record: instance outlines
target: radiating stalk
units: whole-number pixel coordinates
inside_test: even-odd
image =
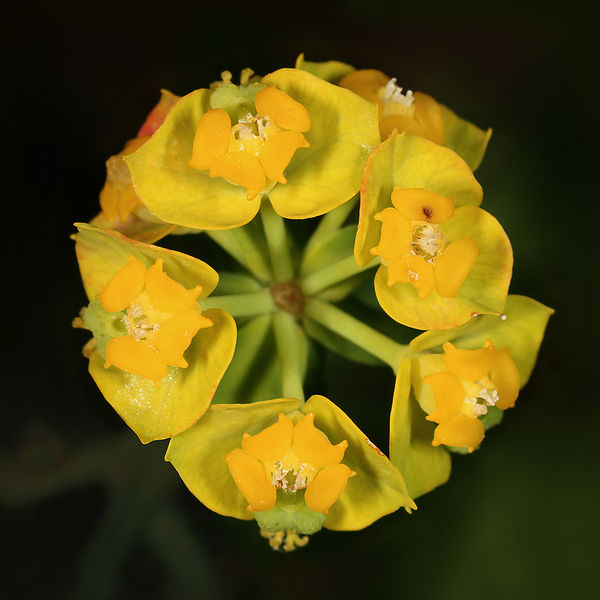
[[[360,267],[356,262],[352,255],[340,261],[329,265],[304,277],[300,283],[301,288],[305,295],[310,296],[314,295],[327,288],[369,269],[376,267],[379,263],[373,261],[367,265]]]
[[[268,200],[264,200],[260,213],[264,229],[271,260],[271,265],[274,281],[278,283],[283,283],[291,281],[294,277],[294,271],[288,241],[284,219],[276,213]]]
[[[216,308],[225,310],[234,317],[249,316],[257,316],[273,312],[276,308],[272,296],[266,288],[265,290],[254,293],[225,295],[219,296],[210,296],[202,301],[202,309],[207,310],[211,308]]]
[[[354,208],[359,199],[359,195],[357,194],[343,204],[325,214],[321,219],[318,225],[306,245],[305,254],[313,247],[322,241],[331,233],[342,227],[342,226]]]
[[[273,321],[274,332],[281,369],[282,378],[283,396],[286,398],[296,398],[304,401],[303,381],[301,370],[300,351],[297,340],[296,321],[292,314],[278,309],[274,314]]]

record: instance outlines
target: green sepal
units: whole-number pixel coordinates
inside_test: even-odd
[[[255,435],[277,421],[277,416],[281,413],[287,414],[301,407],[302,401],[293,399],[278,399],[246,404],[220,404],[211,406],[200,421],[186,431],[172,438],[164,458],[173,465],[190,491],[209,509],[222,515],[247,520],[253,519],[255,514],[246,509],[248,504],[234,482],[225,461],[226,455],[233,450],[240,447],[243,434]]]
[[[445,129],[445,146],[453,150],[462,157],[474,172],[479,166],[484,156],[487,146],[492,134],[492,129],[483,130],[471,123],[461,118],[444,105],[440,105]]]
[[[210,266],[200,260],[185,254],[127,238],[119,232],[103,229],[82,223],[75,223],[78,232],[74,237],[76,243],[75,247],[83,284],[89,300],[95,299],[116,272],[128,263],[131,255],[145,264],[148,269],[158,258],[162,258],[164,272],[170,277],[190,290],[199,284],[203,288],[197,300],[205,299],[215,288],[218,282],[218,275]]]
[[[202,314],[213,321],[213,325],[198,332],[184,355],[189,364],[187,368],[168,367],[167,374],[158,386],[148,379],[121,370],[116,367],[105,368],[103,359],[97,350],[90,356],[89,371],[105,398],[144,443],[171,437],[190,427],[204,414],[231,359],[235,348],[236,328],[233,318],[223,310],[211,309]]]
[[[330,83],[337,84],[344,76],[356,70],[353,66],[339,61],[332,60],[320,62],[313,62],[304,60],[304,55],[302,52],[296,60],[295,67],[308,72]]]
[[[450,149],[438,145],[426,139],[409,135],[405,133],[394,133],[372,152],[365,167],[361,189],[361,199],[358,228],[354,252],[358,265],[365,265],[374,258],[369,251],[379,243],[381,234],[381,222],[374,219],[374,215],[392,205],[391,196],[394,187],[407,188],[424,188],[452,199],[456,207],[471,205],[477,206],[481,203],[483,193],[480,185],[474,177],[470,168],[460,156]]]
[[[260,194],[249,202],[245,188],[231,184],[221,177],[210,178],[207,170],[200,170],[189,166],[195,134],[200,118],[210,107],[210,97],[213,92],[207,89],[200,89],[182,97],[169,113],[159,130],[137,151],[124,157],[130,169],[136,192],[150,211],[158,218],[168,223],[199,229],[226,229],[240,226],[250,221],[257,213],[261,202]]]
[[[427,351],[442,353],[441,347],[444,342],[451,341],[459,348],[470,350],[482,348],[486,339],[490,339],[497,349],[509,348],[511,356],[519,372],[521,388],[527,383],[532,372],[548,321],[554,310],[529,297],[517,295],[509,295],[501,317],[490,315],[481,315],[470,320],[462,326],[442,331],[428,331],[415,338],[410,344],[410,352],[415,353]]]
[[[256,81],[245,86],[240,86],[225,82],[221,84],[214,89],[210,97],[210,106],[214,109],[220,108],[226,110],[234,124],[240,118],[245,116],[249,113],[255,116],[256,110],[254,103],[256,93],[267,86]]]
[[[397,373],[390,419],[390,460],[403,474],[410,496],[415,498],[428,492],[448,481],[451,469],[451,459],[446,449],[432,446],[434,424],[425,419],[426,414],[411,393],[411,359],[404,359]]]
[[[268,195],[276,212],[284,218],[301,219],[313,217],[323,214],[342,204],[354,196],[360,187],[362,171],[368,156],[380,140],[376,105],[364,100],[352,92],[326,82],[306,71],[295,69],[281,69],[262,78],[264,84],[273,85],[302,104],[309,112],[311,119],[311,127],[304,135],[311,147],[297,151],[284,173],[288,184],[275,186]]]
[[[93,299],[87,307],[83,309],[81,315],[86,328],[91,331],[96,341],[96,349],[104,359],[106,345],[112,338],[127,334],[126,328],[123,318],[124,312],[111,313],[105,310],[99,300]]]
[[[475,314],[492,314],[499,315],[504,309],[512,274],[513,260],[512,248],[509,239],[498,221],[486,211],[474,206],[464,206],[457,209],[451,219],[438,227],[448,242],[466,237],[475,241],[480,253],[473,266],[454,298],[441,297],[434,289],[426,298],[419,298],[416,288],[408,283],[398,282],[391,287],[387,285],[387,267],[382,265],[375,276],[375,290],[380,305],[386,313],[401,324],[417,329],[434,330],[454,328],[468,321]]]
[[[333,231],[315,244],[311,246],[302,258],[300,273],[303,276],[316,272],[345,258],[352,255],[354,241],[356,234],[357,227],[353,224],[334,231]]]
[[[271,509],[267,511],[255,511],[253,514],[260,528],[272,532],[277,532],[283,530],[295,530],[298,534],[311,535],[319,531],[327,518],[325,514],[312,511],[306,505],[304,501],[304,490],[299,490],[293,494],[287,493],[282,490],[277,490],[277,500],[275,506]]]
[[[366,527],[378,519],[403,507],[409,512],[417,507],[409,496],[402,474],[353,422],[342,410],[325,397],[316,395],[311,397],[301,409],[302,413],[307,414],[311,412],[315,414],[315,426],[326,434],[330,442],[336,444],[347,439],[348,447],[341,462],[358,474],[349,479],[345,490],[329,510],[324,527],[333,530],[357,530]]]

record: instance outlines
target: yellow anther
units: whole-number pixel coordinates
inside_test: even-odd
[[[381,235],[379,244],[370,250],[371,254],[381,256],[382,260],[387,261],[392,261],[402,257],[409,253],[410,249],[412,230],[410,223],[401,213],[393,208],[389,207],[374,215],[374,219],[382,222],[381,231]]]
[[[318,468],[339,463],[343,457],[348,444],[345,440],[336,445],[331,444],[325,435],[314,426],[314,413],[309,413],[296,425],[293,431],[293,439],[292,443],[293,451],[301,463],[307,463],[316,468]]]
[[[106,347],[105,354],[105,369],[113,365],[122,370],[132,374],[136,374],[151,380],[158,386],[161,379],[167,374],[167,364],[158,351],[148,344],[141,341],[137,341],[133,336],[127,335],[114,338],[109,341]]]
[[[238,448],[230,452],[225,458],[230,472],[237,486],[249,504],[248,510],[253,511],[261,511],[270,510],[275,505],[276,499],[276,491],[265,471],[261,462],[248,454],[243,450]]]
[[[455,207],[452,199],[446,197],[423,188],[405,188],[395,187],[391,195],[392,202],[396,209],[407,219],[411,221],[423,221],[433,224],[438,224],[445,223],[453,216]]]
[[[262,147],[260,154],[260,161],[267,177],[282,184],[288,183],[283,172],[288,165],[297,149],[310,147],[310,145],[301,132],[293,131],[282,131],[267,138]]]
[[[210,109],[201,117],[196,130],[193,146],[193,150],[189,165],[200,170],[208,169],[215,158],[228,152],[231,132],[231,120],[227,112],[224,109],[218,108],[216,109]]]
[[[118,312],[123,310],[130,305],[133,301],[143,290],[146,272],[146,268],[143,262],[136,259],[131,255],[126,265],[116,272],[102,291],[99,296],[99,300],[105,310],[109,312]]]
[[[292,421],[282,414],[280,414],[277,423],[268,427],[259,433],[255,435],[244,434],[242,441],[242,448],[249,454],[260,461],[272,463],[284,457],[290,451],[292,440],[292,432],[294,428]]]
[[[273,86],[261,89],[256,95],[255,100],[255,105],[258,113],[268,116],[275,124],[284,129],[292,131],[305,132],[309,130],[311,126],[311,120],[310,115],[304,106]]]
[[[185,311],[193,308],[202,289],[200,285],[190,290],[187,289],[164,273],[162,269],[163,265],[163,260],[159,258],[155,262],[148,270],[145,278],[146,290],[153,306],[160,311],[171,312],[176,312]]]
[[[234,184],[239,185],[246,188],[248,200],[252,200],[266,186],[266,178],[258,158],[250,153],[241,151],[243,152],[229,152],[215,158],[211,163],[209,171],[210,177],[222,177]]]
[[[316,512],[327,514],[329,509],[337,500],[346,487],[348,479],[357,474],[344,464],[335,464],[321,469],[309,485],[305,494],[305,501],[308,508]]]
[[[443,297],[452,298],[456,297],[459,289],[464,282],[472,268],[480,253],[476,242],[470,238],[461,238],[451,242],[437,259],[435,263],[435,267],[436,285],[438,294]]]

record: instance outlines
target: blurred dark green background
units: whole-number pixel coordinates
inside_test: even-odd
[[[361,598],[365,597],[474,599],[583,597],[594,595],[600,548],[597,428],[600,415],[595,366],[598,313],[592,285],[597,278],[597,175],[594,155],[598,131],[597,57],[590,19],[571,2],[561,15],[495,4],[495,15],[431,2],[420,12],[402,4],[368,1],[311,3],[193,5],[134,3],[35,3],[3,16],[2,31],[4,168],[5,248],[3,255],[5,343],[1,480],[4,590],[20,590],[16,597],[77,598]],[[210,513],[189,494],[170,465],[163,463],[164,442],[142,447],[95,389],[79,350],[87,337],[69,326],[85,300],[69,235],[74,221],[92,219],[105,174],[104,161],[134,135],[163,87],[180,95],[217,79],[224,68],[236,73],[248,65],[260,74],[291,64],[302,50],[309,61],[336,58],[363,68],[378,67],[409,88],[425,91],[482,127],[493,126],[494,135],[478,177],[484,188],[484,208],[499,218],[513,242],[516,266],[510,292],[528,295],[555,308],[533,377],[514,408],[473,457],[456,457],[451,482],[418,501],[418,512],[392,514],[360,533],[317,533],[306,548],[288,556],[270,551],[253,523],[239,522]],[[307,386],[339,403],[379,446],[387,447],[387,424],[393,381],[386,369],[344,366],[335,356],[326,355],[321,379]]]

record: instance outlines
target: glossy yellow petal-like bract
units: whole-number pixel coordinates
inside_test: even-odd
[[[325,433],[332,443],[347,439],[348,445],[342,463],[358,475],[349,480],[346,488],[339,498],[330,508],[324,527],[335,530],[357,530],[365,527],[381,517],[394,511],[403,506],[408,509],[417,508],[407,492],[404,480],[400,472],[352,421],[340,408],[324,397],[315,395],[311,397],[301,409],[304,414],[314,413],[316,427]]]
[[[228,151],[231,133],[231,120],[227,112],[224,109],[219,108],[215,109],[210,109],[205,113],[201,117],[196,130],[193,145],[192,156],[188,164],[197,169],[203,170],[208,169],[214,159]]]
[[[519,373],[515,364],[511,357],[509,348],[504,348],[495,351],[494,361],[490,373],[490,377],[497,389],[498,393],[498,399],[496,406],[503,410],[514,406],[520,389],[520,382]]]
[[[143,290],[146,273],[146,267],[144,263],[130,256],[127,264],[116,272],[110,279],[98,297],[104,309],[110,312],[118,312],[123,310],[129,306],[133,301]]]
[[[436,403],[436,407],[434,411],[426,417],[427,420],[439,423],[445,422],[451,418],[460,414],[466,396],[464,386],[455,375],[446,371],[441,371],[427,376],[423,378],[424,383],[429,384],[433,387],[433,391]]]
[[[436,288],[439,295],[444,298],[455,298],[458,292],[479,256],[479,250],[475,241],[469,238],[460,238],[451,242],[443,251],[441,255],[435,261],[434,267],[436,282]]]
[[[141,376],[153,382],[155,386],[159,386],[160,382],[167,372],[167,363],[157,350],[148,344],[142,341],[137,341],[133,336],[127,335],[112,338],[106,346],[104,367],[108,368],[112,365],[130,374]]]
[[[268,194],[276,212],[285,218],[298,219],[310,218],[323,214],[344,203],[358,192],[363,168],[369,154],[380,141],[376,107],[349,91],[326,82],[305,71],[294,69],[281,69],[263,78],[263,83],[274,86],[304,106],[310,115],[311,126],[304,136],[311,147],[296,152],[285,171],[287,184],[275,186]]]
[[[489,347],[473,350],[468,350],[457,348],[450,342],[443,343],[444,358],[444,362],[447,368],[457,376],[470,381],[477,381],[490,372],[495,359],[495,350]]]
[[[228,467],[232,477],[238,487],[249,504],[248,509],[252,511],[259,511],[270,510],[275,505],[276,499],[276,489],[271,482],[261,462],[241,449],[233,449],[225,458]]]
[[[273,86],[269,86],[260,90],[255,97],[255,105],[258,113],[269,117],[278,126],[286,130],[301,132],[307,132],[311,127],[311,118],[308,110],[299,102],[295,100],[280,90]]]
[[[452,200],[457,208],[467,205],[480,205],[482,198],[482,189],[474,177],[468,165],[455,153],[426,139],[405,134],[394,134],[382,143],[370,155],[364,170],[361,188],[361,198],[359,222],[354,252],[358,264],[362,266],[368,263],[371,259],[370,249],[379,243],[381,224],[374,220],[374,215],[392,205],[391,197],[394,189],[424,189]]]
[[[198,229],[225,229],[244,225],[257,214],[260,204],[259,196],[248,202],[246,190],[219,177],[211,178],[207,170],[200,170],[189,165],[193,152],[194,139],[200,118],[210,109],[210,89],[200,89],[182,97],[170,111],[162,125],[144,146],[126,157],[136,191],[150,211],[158,218],[165,222]]]
[[[349,478],[358,475],[344,464],[333,464],[320,470],[307,487],[305,495],[305,501],[308,508],[313,511],[327,514],[330,508],[338,499],[346,487]]]
[[[211,510],[225,516],[230,516],[241,519],[253,519],[252,513],[247,510],[247,502],[236,485],[225,462],[225,457],[234,450],[239,448],[244,433],[257,434],[276,422],[280,413],[288,414],[299,408],[302,404],[301,400],[278,399],[247,404],[224,404],[212,405],[196,424],[173,438],[169,445],[165,459],[171,462],[190,491],[205,505]]]
[[[128,263],[132,256],[149,268],[160,258],[168,275],[187,289],[192,289],[200,285],[202,289],[197,300],[202,300],[214,290],[218,281],[218,275],[209,265],[200,260],[185,254],[127,238],[118,232],[81,223],[77,223],[78,232],[75,237],[76,244],[75,249],[86,294],[90,300],[96,298],[116,272]]]
[[[290,451],[292,444],[292,432],[295,424],[283,414],[280,414],[276,423],[268,427],[262,431],[254,435],[244,434],[241,443],[243,450],[258,460],[269,463],[272,463],[283,458]]]
[[[314,414],[309,413],[294,427],[292,445],[294,453],[301,462],[309,463],[316,468],[320,468],[339,463],[342,459],[348,445],[346,439],[335,445],[331,444],[323,432],[318,429],[314,426]]]
[[[479,251],[479,255],[459,289],[456,297],[442,297],[435,290],[426,297],[420,298],[414,286],[403,283],[398,283],[392,287],[387,286],[387,267],[380,267],[375,277],[375,289],[378,300],[385,312],[398,322],[417,329],[449,329],[461,325],[477,314],[501,314],[505,304],[512,271],[513,258],[511,245],[505,232],[495,218],[479,208],[471,206],[458,207],[452,219],[438,226],[445,239],[450,243],[458,239],[468,237],[474,241]]]
[[[381,138],[383,139],[387,138],[395,131],[425,138],[427,136],[425,131],[421,125],[413,118],[406,115],[398,114],[394,114],[383,118],[380,123]]]
[[[453,216],[455,208],[453,200],[444,196],[423,188],[407,188],[395,187],[392,193],[391,198],[392,203],[396,209],[398,209],[406,219],[414,221],[425,221],[432,224],[438,224],[446,222]]]
[[[236,185],[245,187],[247,191],[247,199],[252,201],[266,185],[266,178],[259,159],[254,155],[244,151],[238,151],[234,152],[228,152],[215,158],[211,163],[209,174],[211,178],[222,177],[228,181]]]
[[[409,221],[398,211],[390,207],[374,215],[374,219],[382,221],[380,243],[370,250],[371,254],[380,256],[385,261],[393,261],[404,256],[410,252],[412,236],[412,229]]]
[[[262,166],[267,177],[282,184],[286,184],[287,180],[284,175],[284,171],[290,162],[297,149],[311,147],[301,132],[294,131],[283,131],[268,137],[264,143],[259,157]]]
[[[201,286],[197,286],[193,289],[189,290],[163,272],[163,258],[158,258],[154,264],[147,271],[145,280],[146,290],[154,307],[161,311],[170,312],[176,312],[185,311],[191,309],[195,306],[196,301],[202,290]]]
[[[414,105],[415,109],[414,114],[415,119],[423,129],[427,138],[437,144],[441,145],[445,145],[445,127],[441,105],[430,96],[421,92],[415,92],[414,97]]]
[[[484,427],[480,420],[476,418],[470,418],[463,415],[460,415],[437,426],[434,433],[433,445],[438,446],[441,444],[451,446],[468,448],[471,452],[480,444],[484,437],[485,433]]]
[[[348,64],[338,61],[333,60],[320,62],[306,61],[304,58],[304,54],[300,54],[297,58],[295,67],[306,71],[328,82],[336,84],[346,75],[354,71],[354,67]]]

